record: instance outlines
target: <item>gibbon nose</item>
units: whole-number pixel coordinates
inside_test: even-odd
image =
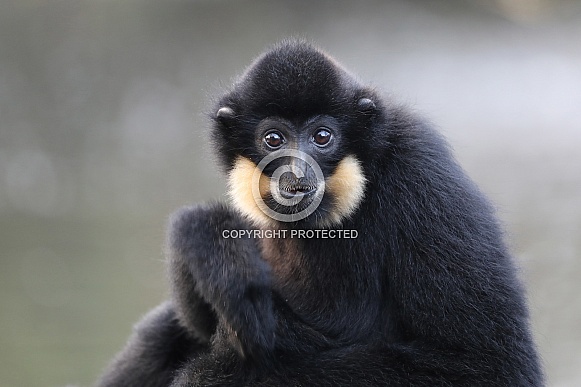
[[[282,195],[287,197],[306,196],[314,194],[317,190],[318,184],[315,173],[311,165],[305,161],[300,159],[293,159],[289,166],[291,170],[281,175],[279,182],[279,187]]]

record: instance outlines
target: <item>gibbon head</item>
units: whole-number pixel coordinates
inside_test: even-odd
[[[368,177],[363,164],[368,160],[368,148],[373,144],[373,134],[369,129],[377,116],[377,98],[372,91],[363,87],[328,55],[306,43],[293,41],[283,43],[259,57],[245,72],[235,84],[232,90],[221,98],[213,114],[214,125],[212,139],[228,175],[229,194],[236,208],[258,225],[285,224],[289,226],[332,227],[355,214],[364,199]]]

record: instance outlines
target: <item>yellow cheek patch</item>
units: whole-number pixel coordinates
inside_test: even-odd
[[[326,181],[326,194],[330,194],[333,200],[334,205],[329,214],[328,224],[339,224],[344,219],[352,215],[358,207],[363,199],[364,195],[366,180],[360,163],[355,156],[349,155],[340,161],[335,171]]]
[[[359,161],[353,155],[349,155],[340,162],[333,173],[325,182],[325,194],[330,196],[333,201],[333,205],[326,219],[321,220],[320,226],[330,226],[336,224],[340,224],[342,220],[352,215],[360,204],[364,197],[366,179]],[[228,187],[229,195],[235,207],[252,221],[258,225],[263,227],[271,225],[276,222],[260,209],[253,195],[252,184],[253,175],[257,167],[252,161],[244,157],[239,156],[228,176]],[[259,192],[263,199],[270,193],[270,179],[262,173],[259,179]]]
[[[253,195],[252,186],[252,181],[253,175],[257,166],[252,161],[245,157],[239,156],[236,160],[234,166],[228,175],[228,187],[229,195],[235,207],[252,221],[260,225],[269,225],[273,220],[269,217],[259,208]],[[269,194],[269,178],[261,173],[259,180],[259,189],[260,195],[264,198]]]

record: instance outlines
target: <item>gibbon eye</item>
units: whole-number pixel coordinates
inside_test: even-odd
[[[285,142],[284,138],[280,132],[275,131],[271,131],[265,135],[264,140],[269,147],[272,148],[278,148]]]
[[[313,140],[316,144],[320,146],[324,146],[328,144],[332,136],[330,131],[325,128],[319,128],[314,134],[313,136]]]

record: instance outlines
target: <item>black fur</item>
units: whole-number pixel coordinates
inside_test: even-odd
[[[332,153],[317,156],[327,177],[345,155],[351,154],[360,159],[367,182],[364,198],[355,213],[334,228],[359,231],[357,239],[272,239],[268,248],[261,239],[223,239],[222,230],[254,228],[239,213],[221,204],[185,208],[174,216],[169,231],[169,265],[172,301],[146,318],[102,380],[102,386],[285,386],[543,386],[544,379],[531,335],[524,294],[491,206],[457,164],[443,139],[424,123],[361,85],[320,51],[300,41],[281,44],[258,59],[217,106],[230,108],[215,116],[213,139],[227,171],[241,154],[257,163],[267,151],[259,143],[262,120],[274,117],[299,138],[312,117],[331,122],[338,135]],[[308,218],[323,217],[334,201],[326,196],[320,209]],[[310,218],[300,222],[278,226],[285,228],[311,227]]]
[[[99,382],[98,386],[109,387],[146,387],[167,386],[171,384],[174,377],[175,370],[182,365],[185,361],[206,348],[206,344],[194,338],[181,326],[176,315],[174,305],[168,301],[149,312],[135,328],[133,334],[125,348],[116,356]]]

